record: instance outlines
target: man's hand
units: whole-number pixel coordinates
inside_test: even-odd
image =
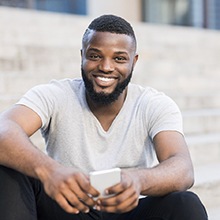
[[[121,182],[118,184],[114,186],[107,189],[108,194],[117,194],[109,198],[99,198],[97,202],[96,209],[102,211],[107,212],[120,213],[127,212],[135,208],[138,204],[141,187],[140,186],[140,182],[137,178],[134,171],[130,170],[122,170]]]
[[[60,165],[51,172],[45,175],[45,172],[39,172],[39,176],[44,186],[46,193],[60,205],[66,212],[76,214],[80,212],[84,212],[85,213],[89,212],[89,208],[95,206],[96,202],[91,198],[99,196],[99,194],[90,184],[89,179],[86,175],[72,168],[64,167]]]

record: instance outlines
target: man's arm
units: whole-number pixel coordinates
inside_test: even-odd
[[[0,164],[17,170],[25,174],[30,176],[37,177],[35,166],[36,166],[35,162],[38,164],[43,164],[44,158],[45,160],[46,155],[35,147],[30,140],[29,137],[38,130],[41,126],[41,120],[39,116],[35,112],[24,106],[16,105],[10,109],[4,112],[0,116]],[[36,160],[34,159],[36,155],[37,154]]]
[[[140,173],[141,190],[141,194],[146,195],[160,196],[172,192],[185,190],[189,188],[193,185],[194,181],[194,174],[193,167],[191,159],[186,142],[183,135],[178,132],[172,131],[164,131],[157,134],[153,140],[157,156],[159,161],[158,165],[152,168],[145,171],[143,170],[144,173]],[[147,174],[142,176],[145,172]]]
[[[29,138],[33,134],[41,127],[42,123],[40,117],[33,111],[29,108],[21,105],[16,105],[0,115],[0,164],[14,169],[22,173],[38,179],[43,183],[46,193],[52,198],[66,211],[72,213],[77,213],[80,211],[85,212],[89,211],[88,206],[94,206],[94,202],[88,195],[88,193],[97,197],[97,193],[91,186],[87,176],[73,168],[66,168],[45,154],[33,145]],[[81,202],[82,199],[85,202]]]
[[[157,134],[153,140],[157,156],[159,161],[158,165],[152,168],[134,169],[122,170],[122,179],[121,183],[114,187],[109,189],[109,193],[118,193],[118,195],[109,199],[104,199],[99,201],[97,209],[109,212],[126,212],[132,209],[138,205],[138,199],[140,194],[145,195],[157,196],[161,196],[175,191],[180,191],[185,190],[189,188],[193,185],[194,179],[193,167],[187,146],[183,135],[178,132],[174,131],[164,131]]]

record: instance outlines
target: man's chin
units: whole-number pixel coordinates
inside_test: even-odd
[[[87,93],[90,98],[94,103],[104,105],[108,105],[112,103],[117,100],[118,97],[115,96],[114,93],[109,93],[111,94],[102,92],[95,92],[95,91],[92,93]]]
[[[93,87],[94,93],[96,93],[98,95],[108,96],[111,95],[114,91],[114,89],[106,88],[99,88]]]

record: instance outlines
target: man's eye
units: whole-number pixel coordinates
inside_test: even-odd
[[[115,60],[118,61],[125,61],[127,59],[123,57],[116,57]]]
[[[93,60],[96,60],[100,58],[100,56],[98,55],[89,55],[89,58]]]

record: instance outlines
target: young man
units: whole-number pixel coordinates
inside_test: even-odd
[[[18,103],[8,110],[2,113],[0,119],[0,207],[1,219],[10,220],[60,219],[64,220],[95,219],[108,219],[145,220],[149,219],[184,220],[207,220],[206,212],[197,195],[185,191],[193,185],[193,167],[185,140],[183,135],[181,114],[175,103],[165,95],[151,88],[145,88],[129,83],[131,78],[133,69],[138,59],[136,51],[136,39],[132,28],[128,22],[119,17],[111,15],[104,15],[92,21],[83,37],[81,54],[82,60],[82,79],[66,79],[59,81],[55,80],[48,84],[36,86],[25,94]],[[121,182],[109,188],[105,193],[116,194],[109,198],[94,199],[100,193],[90,184],[89,171],[109,169],[115,167],[121,167]],[[40,128],[45,139],[48,155],[44,154],[33,145],[28,138]]]

